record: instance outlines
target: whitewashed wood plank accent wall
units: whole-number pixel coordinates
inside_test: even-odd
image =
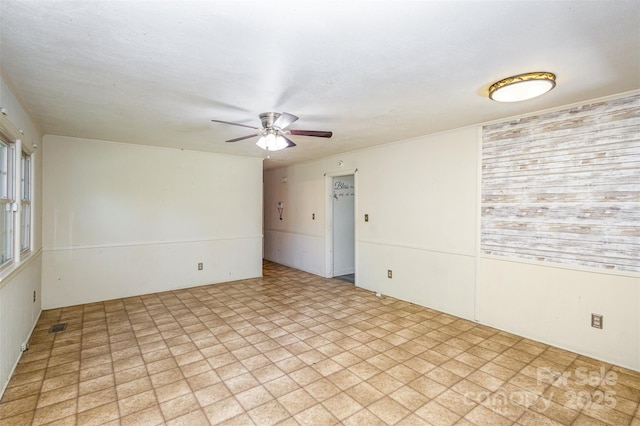
[[[640,272],[640,94],[612,100],[599,102],[501,123],[484,126],[482,138],[482,184],[481,249],[484,254],[602,268],[612,270]]]

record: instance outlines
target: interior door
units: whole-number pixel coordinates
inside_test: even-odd
[[[354,175],[348,175],[346,176],[338,176],[332,178],[332,189],[333,251],[333,276],[341,276],[355,273],[355,225],[354,220],[355,196]]]

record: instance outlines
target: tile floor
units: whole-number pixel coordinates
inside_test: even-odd
[[[24,354],[0,403],[0,425],[93,424],[149,425],[166,424],[293,425],[452,425],[600,425],[640,425],[640,374],[389,297],[380,297],[343,281],[326,279],[267,262],[264,277],[260,278],[44,311],[32,336],[30,350]],[[69,325],[64,332],[47,333],[51,325],[63,322]]]

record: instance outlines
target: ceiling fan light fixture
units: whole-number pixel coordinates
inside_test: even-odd
[[[265,150],[272,151],[276,151],[281,150],[288,147],[288,143],[282,136],[278,135],[276,131],[269,129],[266,134],[260,137],[256,144],[256,145]]]
[[[490,99],[500,102],[516,102],[531,99],[542,95],[553,89],[556,84],[556,78],[555,74],[548,72],[530,72],[509,77],[501,80],[493,84],[489,87],[489,95]]]
[[[259,115],[262,123],[262,128],[249,125],[222,120],[212,119],[212,122],[244,127],[257,130],[254,134],[248,135],[227,140],[226,143],[233,143],[260,136],[259,140],[255,144],[266,151],[276,151],[288,148],[295,147],[297,144],[290,139],[285,135],[294,135],[327,138],[332,137],[332,131],[302,130],[288,130],[287,127],[299,119],[295,115],[284,112],[280,113],[272,112],[267,112]]]

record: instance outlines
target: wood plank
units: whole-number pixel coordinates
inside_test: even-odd
[[[640,94],[594,103],[485,126],[482,135],[482,176],[481,251],[487,254],[629,271],[640,272]]]

